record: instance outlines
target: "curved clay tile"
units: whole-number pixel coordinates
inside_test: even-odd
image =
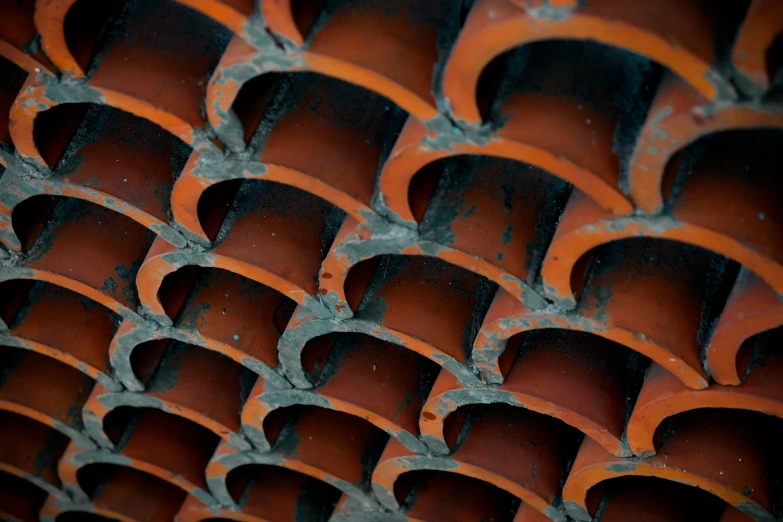
[[[564,522],[566,517],[555,504],[560,492],[561,471],[566,459],[573,458],[578,440],[565,435],[558,421],[517,409],[501,409],[491,406],[484,406],[484,410],[475,416],[459,447],[448,456],[420,456],[411,453],[395,440],[391,438],[373,474],[373,490],[384,507],[398,511],[402,499],[395,496],[395,484],[403,473],[416,470],[442,470],[482,480],[512,494],[550,519]],[[574,450],[572,456],[567,455],[569,446]]]
[[[474,404],[504,403],[557,418],[577,429],[603,446],[607,451],[619,456],[630,456],[631,452],[623,441],[623,437],[628,408],[627,400],[633,381],[634,359],[630,351],[592,334],[564,330],[548,329],[518,334],[511,342],[514,346],[508,348],[503,360],[504,380],[500,386],[470,387],[460,384],[453,375],[442,370],[422,410],[419,422],[423,439],[433,452],[448,453],[453,444],[460,422],[451,422],[450,417],[461,408]]]
[[[415,477],[402,493],[406,500],[404,508],[396,512],[369,510],[344,494],[330,522],[371,522],[425,522],[440,521],[471,522],[477,520],[509,520],[516,510],[513,522],[545,522],[552,520],[527,504],[521,503],[509,493],[485,481],[467,476],[445,471],[411,471]]]
[[[185,493],[180,489],[159,478],[129,467],[107,464],[96,466],[102,468],[93,475],[98,484],[90,496],[89,503],[71,500],[61,500],[50,495],[41,509],[40,518],[41,522],[55,522],[62,514],[92,514],[123,522],[168,522],[173,519],[185,497]],[[128,502],[129,497],[140,501]]]
[[[544,307],[548,303],[529,286],[549,240],[548,219],[567,197],[567,188],[565,184],[540,172],[528,171],[521,177],[512,162],[482,158],[462,158],[466,160],[440,165],[451,182],[446,184],[449,190],[434,194],[417,232],[396,225],[372,226],[347,217],[322,265],[320,273],[320,290],[323,300],[339,318],[352,317],[358,305],[355,299],[363,294],[360,288],[348,288],[352,270],[360,263],[384,255],[397,255],[437,257],[444,261],[487,278],[532,307]],[[449,176],[453,169],[460,175]]]
[[[590,490],[605,481],[628,476],[656,477],[697,487],[716,495],[755,520],[769,522],[775,520],[771,513],[769,456],[760,442],[759,426],[755,425],[746,418],[735,418],[723,411],[715,413],[704,410],[687,413],[661,446],[656,456],[647,459],[614,457],[589,438],[585,438],[563,489],[563,501],[570,515],[578,521],[590,521],[595,508],[588,509],[586,502]]]
[[[663,210],[671,185],[667,170],[677,167],[676,155],[690,144],[713,133],[735,130],[749,130],[754,128],[783,129],[783,107],[773,103],[755,103],[713,104],[706,100],[691,86],[674,76],[669,75],[662,81],[644,124],[640,131],[629,165],[628,180],[628,190],[635,204],[646,213],[658,213]],[[725,194],[731,195],[731,190],[724,186]]]
[[[619,240],[638,237],[671,240],[703,248],[732,259],[753,272],[779,293],[783,291],[783,250],[777,240],[781,231],[778,216],[781,208],[777,191],[759,179],[754,183],[752,175],[742,179],[742,170],[708,168],[698,172],[694,171],[686,181],[683,191],[667,214],[656,216],[615,217],[602,209],[582,194],[574,192],[560,220],[558,227],[542,265],[541,274],[544,284],[544,291],[557,305],[571,310],[576,305],[571,277],[580,278],[578,262],[593,249],[603,244]],[[759,170],[762,175],[773,177],[776,170]],[[717,207],[724,210],[719,213],[713,212]]]
[[[570,41],[542,41],[516,53],[496,69],[504,75],[497,80],[496,92],[481,92],[483,111],[486,122],[480,129],[437,133],[429,132],[421,123],[411,118],[392,151],[378,182],[390,218],[415,228],[437,180],[434,161],[459,155],[480,155],[519,161],[523,164],[506,168],[518,172],[517,184],[526,189],[535,184],[537,176],[529,181],[526,176],[538,173],[524,170],[532,166],[570,183],[608,210],[618,214],[629,214],[633,208],[620,189],[621,167],[636,132],[634,120],[643,117],[649,95],[648,91],[658,77],[658,68],[645,59],[622,50],[590,42]],[[510,181],[498,179],[498,190]],[[593,88],[599,77],[603,89]]]
[[[243,502],[238,511],[221,506],[206,506],[193,496],[188,496],[174,520],[176,522],[201,522],[219,517],[223,520],[230,520],[238,522],[292,522],[300,512],[305,512],[315,520],[325,520],[330,514],[331,509],[340,496],[339,490],[307,475],[278,467],[264,466],[249,480],[242,490]]]
[[[37,522],[39,518],[39,513],[47,498],[47,492],[27,481],[6,473],[0,472],[0,517],[11,522]]]
[[[79,484],[79,476],[87,466],[106,464],[129,467],[150,474],[174,485],[208,505],[216,504],[208,491],[204,471],[219,440],[217,436],[181,417],[150,409],[141,413],[136,419],[121,427],[117,439],[123,443],[113,449],[103,448],[84,449],[73,443],[68,447],[59,463],[58,472],[64,487],[76,501],[90,502],[89,494]]]
[[[761,95],[769,88],[775,72],[773,60],[780,57],[770,55],[773,48],[773,44],[783,31],[783,4],[774,0],[753,0],[750,5],[748,11],[736,37],[732,50],[732,60],[735,70],[739,73],[736,79],[740,82],[741,88],[752,95]]]
[[[318,176],[312,176],[304,172],[281,166],[263,164],[253,161],[226,159],[216,161],[202,157],[198,152],[194,152],[174,185],[171,197],[172,212],[174,219],[188,239],[200,244],[208,244],[213,234],[207,231],[213,230],[209,212],[200,212],[201,205],[212,207],[210,198],[212,190],[219,193],[231,191],[231,181],[250,180],[259,180],[285,184],[318,197],[340,209],[353,218],[363,222],[377,219],[374,212],[369,207],[370,192],[363,190],[367,197],[357,198],[350,194],[355,189],[346,189],[336,186],[353,180],[347,179],[333,185]],[[370,174],[358,185],[367,185],[366,181],[372,181],[374,175]],[[345,170],[340,169],[340,174],[345,174]]]
[[[57,161],[60,165],[40,178],[30,178],[26,170],[19,165],[3,177],[0,204],[5,212],[12,213],[16,207],[32,197],[43,195],[71,197],[86,200],[124,215],[149,229],[167,241],[179,247],[187,245],[185,239],[170,223],[168,212],[173,180],[177,173],[171,157],[181,153],[177,140],[146,121],[121,111],[93,105],[77,129],[77,134],[91,137],[81,142],[77,139],[73,140],[69,154]],[[0,228],[4,243],[14,250],[21,250],[21,242],[10,222],[1,221]]]
[[[45,54],[30,44],[37,38],[37,32],[34,22],[35,0],[23,0],[18,2],[10,2],[3,6],[3,16],[0,20],[0,56],[14,63],[24,70],[29,74],[34,75],[42,71],[49,72],[52,67]]]
[[[750,353],[755,336],[783,325],[783,303],[780,296],[760,278],[744,267],[740,272],[729,295],[728,300],[718,320],[706,350],[706,364],[715,381],[724,385],[739,385],[744,377],[748,366]]]
[[[58,431],[85,449],[93,448],[94,444],[85,433],[81,414],[81,410],[95,384],[94,381],[79,371],[56,360],[34,352],[0,347],[4,356],[10,356],[11,360],[2,369],[3,375],[0,390],[0,409],[27,417]]]
[[[694,487],[671,481],[648,477],[623,477],[611,481],[606,488],[602,488],[603,497],[598,501],[603,505],[595,518],[596,522],[624,522],[634,519],[644,512],[645,522],[687,522],[693,520],[700,520],[712,522],[749,522],[749,518],[731,506],[725,504],[720,498]]]
[[[70,9],[80,0],[35,0],[35,15],[34,19],[35,27],[41,35],[41,44],[42,48],[61,72],[73,76],[84,76],[91,57],[96,52],[97,38],[103,24],[108,23],[111,16],[121,5],[121,1],[114,1],[106,2],[102,5],[97,3],[89,6],[97,9],[92,20],[78,20],[80,31],[74,31],[78,44],[74,50],[70,49],[65,32],[65,22]],[[84,16],[88,13],[80,12],[76,16]]]
[[[411,117],[407,122],[382,170],[379,180],[379,188],[388,212],[393,220],[415,229],[420,220],[429,199],[425,186],[421,188],[412,186],[417,174],[421,176],[439,160],[460,155],[479,155],[518,161],[541,169],[570,183],[584,191],[604,207],[620,214],[629,213],[633,208],[617,186],[619,163],[604,169],[605,176],[579,164],[579,158],[571,159],[572,155],[558,147],[569,147],[572,142],[536,143],[536,137],[543,137],[541,126],[531,125],[529,119],[539,117],[558,127],[551,129],[559,134],[560,126],[568,123],[556,120],[550,107],[536,115],[524,111],[526,107],[531,110],[538,108],[537,100],[525,100],[522,96],[509,98],[504,107],[510,116],[499,130],[488,136],[485,143],[457,140],[452,143],[438,143],[436,135],[429,133],[421,123]],[[587,151],[580,145],[572,151],[581,154]],[[602,136],[609,140],[607,144],[611,147],[611,134]],[[580,114],[579,125],[584,124],[584,118]],[[538,130],[529,136],[533,128]]]
[[[0,166],[7,168],[9,163],[13,161],[13,157],[12,153],[14,149],[13,143],[10,137],[10,121],[9,114],[14,101],[21,91],[29,73],[11,61],[2,58],[2,54],[0,51]],[[0,202],[0,214],[7,215],[0,218],[0,224],[9,213]]]
[[[319,377],[315,380],[313,389],[270,389],[262,378],[257,381],[242,411],[243,431],[258,449],[269,450],[271,445],[264,433],[264,423],[268,416],[278,409],[294,405],[310,405],[342,412],[365,419],[398,440],[413,452],[422,453],[428,451],[418,437],[418,416],[425,397],[420,394],[431,385],[437,366],[428,360],[400,346],[363,335],[338,334],[317,339],[327,346],[310,348],[319,352],[317,362]]]
[[[114,410],[121,407],[152,408],[183,417],[203,427],[228,442],[245,450],[251,446],[241,434],[239,412],[244,401],[243,389],[251,386],[255,378],[242,367],[221,354],[208,350],[198,349],[179,343],[171,343],[157,367],[152,370],[146,380],[145,393],[127,392],[109,392],[99,385],[95,387],[83,410],[84,420],[88,433],[103,447],[114,447],[105,424],[105,418]],[[206,380],[204,376],[220,370],[214,377]]]
[[[266,2],[261,5],[261,14],[274,36],[270,38],[262,33],[236,36],[225,53],[211,82],[221,94],[222,100],[217,100],[222,112],[230,109],[242,87],[251,79],[270,72],[312,72],[346,81],[382,95],[430,126],[442,128],[448,125],[447,120],[439,115],[432,89],[436,66],[439,62],[439,33],[443,26],[455,22],[457,13],[446,1],[407,0],[391,6],[382,0],[342,5],[333,10],[321,12],[316,4],[298,3],[294,8],[301,11],[293,14],[290,0],[279,2]],[[302,35],[296,22],[313,27],[312,35]]]
[[[302,355],[308,342],[322,335],[338,332],[362,333],[403,346],[428,358],[450,371],[467,384],[478,384],[482,381],[469,366],[467,351],[470,340],[462,336],[465,326],[472,323],[474,315],[483,313],[483,304],[491,294],[492,288],[479,276],[439,260],[417,256],[390,256],[381,258],[378,266],[363,266],[362,272],[376,278],[367,284],[354,318],[336,321],[300,305],[294,313],[279,342],[279,356],[288,378],[296,387],[309,388],[314,385],[306,376]]]
[[[773,522],[783,397],[778,391],[783,361],[774,347],[783,329],[783,182],[780,48],[783,9],[773,0],[242,0],[0,0],[0,517],[23,521],[209,522],[219,518],[245,522],[458,522],[635,521]]]
[[[740,386],[722,386],[715,383],[705,390],[696,391],[686,387],[667,372],[654,364],[649,370],[627,425],[627,437],[628,443],[635,454],[641,457],[647,457],[656,454],[656,431],[668,417],[696,409],[707,408],[739,409],[759,412],[783,419],[783,391],[778,384],[783,374],[783,356],[775,353],[766,353],[756,363]]]
[[[245,34],[251,25],[250,19],[256,11],[256,4],[255,0],[172,0],[197,11],[221,24],[235,33],[240,34]]]
[[[708,302],[712,279],[708,279],[711,270],[721,267],[721,260],[712,254],[681,243],[637,238],[616,242],[602,248],[596,255],[592,264],[582,265],[567,276],[570,280],[586,280],[575,309],[565,311],[554,306],[538,310],[528,308],[505,292],[498,291],[475,341],[472,357],[476,366],[490,382],[502,383],[502,372],[499,359],[505,350],[508,339],[515,334],[528,330],[554,328],[582,331],[597,335],[629,348],[659,363],[689,387],[698,389],[707,387],[707,375],[702,367],[699,335],[702,328],[702,306]],[[562,244],[557,236],[547,255],[547,260],[568,261],[558,250],[560,245],[579,248],[574,239]],[[650,259],[659,261],[649,266]],[[565,216],[560,224],[567,223]]]
[[[381,95],[344,81],[313,73],[283,74],[267,74],[249,80],[239,92],[230,92],[236,85],[237,75],[235,71],[219,68],[208,89],[206,102],[208,118],[219,138],[232,150],[242,153],[248,145],[257,145],[261,153],[261,162],[272,167],[289,167],[293,170],[312,174],[326,183],[336,185],[347,193],[360,196],[369,189],[370,195],[373,188],[372,183],[381,151],[383,135],[389,132],[383,128],[391,121],[398,119],[396,106]],[[287,147],[293,138],[299,146],[305,141],[311,145],[295,154]],[[358,156],[351,160],[354,164],[344,165],[350,171],[344,172],[331,162],[344,161],[352,154]],[[232,54],[233,48],[229,48],[224,56],[224,61]],[[253,139],[258,132],[264,135],[260,140]],[[326,155],[322,165],[317,160],[321,155]],[[246,46],[239,40],[235,40],[234,45]]]
[[[387,435],[367,421],[354,416],[317,407],[297,407],[285,420],[285,424],[275,423],[277,435],[273,438],[267,433],[273,444],[272,450],[268,452],[253,450],[238,450],[222,441],[206,469],[207,480],[211,492],[221,505],[236,508],[237,500],[228,489],[227,480],[233,470],[249,465],[278,466],[304,474],[331,485],[368,507],[375,505],[367,480],[388,439]]]
[[[394,127],[396,112],[387,101],[375,94],[340,82],[310,74],[278,78],[274,77],[262,78],[260,92],[251,86],[247,97],[253,97],[253,103],[243,101],[235,111],[230,107],[219,110],[220,117],[209,111],[211,122],[219,136],[230,148],[241,151],[245,148],[245,142],[253,137],[248,154],[216,160],[194,152],[174,188],[172,202],[174,218],[197,240],[208,241],[207,226],[200,214],[200,204],[208,191],[217,189],[215,185],[230,180],[257,179],[282,183],[313,194],[333,204],[358,220],[365,221],[375,216],[369,206],[374,192],[375,176],[382,153],[385,135],[390,133],[389,126]],[[207,108],[226,100],[221,96],[207,102]]]
[[[18,304],[6,329],[0,322],[0,344],[33,351],[57,360],[95,379],[108,389],[117,391],[122,388],[114,377],[107,348],[117,328],[115,323],[119,318],[94,301],[72,291],[44,282],[17,280],[0,284],[4,299],[0,299],[0,303],[9,302],[17,291]]]
[[[476,92],[480,76],[494,58],[517,46],[543,40],[592,40],[646,56],[670,69],[683,78],[708,99],[732,99],[735,95],[729,81],[712,67],[717,58],[716,48],[720,15],[729,16],[737,13],[722,13],[703,0],[665,1],[648,0],[632,3],[603,0],[594,1],[578,6],[573,4],[560,8],[538,2],[538,6],[513,0],[478,0],[474,4],[448,59],[443,76],[443,93],[450,103],[455,118],[473,125],[482,123],[476,100]],[[662,35],[660,28],[666,29]]]
[[[274,289],[300,304],[325,310],[318,300],[316,279],[324,248],[322,232],[327,228],[327,216],[330,206],[325,202],[307,193],[279,184],[255,185],[238,197],[223,227],[224,231],[218,241],[210,249],[198,248],[177,249],[161,240],[155,242],[139,270],[136,281],[143,310],[161,324],[171,325],[173,318],[166,313],[163,301],[174,297],[167,297],[161,290],[167,277],[185,267],[193,265],[208,268],[219,268],[230,271]],[[169,291],[175,294],[182,288]]]
[[[121,324],[109,347],[109,355],[118,379],[131,391],[140,391],[145,388],[132,364],[137,349],[141,352],[138,356],[159,362],[170,339],[207,349],[221,354],[261,376],[270,388],[287,388],[291,385],[283,378],[277,354],[277,343],[293,308],[293,303],[278,292],[241,276],[222,270],[209,270],[205,277],[198,279],[184,297],[182,307],[174,313],[174,327],[153,329],[126,321]]]
[[[66,436],[50,427],[30,418],[3,410],[0,414],[0,471],[24,479],[61,500],[68,500],[68,495],[63,489],[57,470],[58,461],[63,455],[69,442]]]
[[[39,199],[29,207],[33,212],[19,218],[26,231],[23,246],[26,255],[0,268],[0,281],[19,279],[35,279],[66,288],[98,302],[123,317],[138,323],[140,319],[135,310],[138,303],[134,283],[138,264],[145,256],[152,243],[153,235],[149,230],[121,215],[102,207],[72,198],[64,198],[57,201],[49,217],[34,215],[48,206]],[[92,253],[86,263],[80,255],[84,252]]]
[[[38,13],[36,22],[42,35],[42,44],[53,61],[67,77],[86,77],[85,82],[57,81],[53,76],[40,76],[40,81],[30,79],[12,112],[12,135],[19,151],[27,160],[46,165],[33,138],[34,119],[42,112],[64,103],[98,103],[112,106],[150,120],[191,146],[204,151],[217,149],[210,138],[200,106],[206,94],[206,80],[218,62],[225,45],[224,38],[227,31],[199,13],[169,0],[158,0],[138,6],[129,15],[129,21],[123,32],[104,49],[99,47],[99,39],[104,27],[115,23],[114,16],[123,7],[117,2],[103,2],[84,10],[77,4],[69,26],[64,28],[64,22],[75,0],[50,0]],[[74,50],[66,43],[70,39]],[[71,38],[64,33],[70,30]]]

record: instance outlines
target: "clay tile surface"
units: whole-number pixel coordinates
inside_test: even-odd
[[[16,522],[691,522],[775,522],[783,512],[783,0],[0,0],[0,519]]]

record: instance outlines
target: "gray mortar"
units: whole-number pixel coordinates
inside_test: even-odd
[[[588,511],[583,507],[576,502],[572,501],[564,501],[563,504],[566,511],[569,516],[579,522],[591,522],[592,518]]]
[[[192,170],[192,174],[199,179],[204,179],[213,182],[219,182],[237,179],[249,179],[262,178],[267,172],[267,167],[263,164],[256,161],[243,159],[238,156],[231,156],[226,158],[218,159],[201,157],[197,160],[196,165]]]
[[[73,513],[94,513],[94,507],[91,502],[77,502],[72,499],[68,498],[64,500],[56,499],[47,501],[51,503],[54,509],[58,514]],[[56,518],[48,515],[40,514],[40,522],[56,522]]]
[[[364,506],[359,502],[353,499],[349,499],[342,504],[340,510],[332,515],[329,522],[407,522],[408,518],[399,513],[392,513],[379,509],[371,510]]]
[[[244,366],[251,371],[257,374],[265,380],[266,386],[269,389],[278,389],[282,390],[291,388],[291,384],[275,369],[269,367],[265,364],[255,359],[248,357],[243,357],[240,362]]]
[[[225,481],[218,477],[208,477],[206,481],[207,483],[208,489],[217,502],[224,507],[234,510],[242,509],[233,499],[225,486]]]
[[[97,446],[105,448],[113,448],[113,444],[106,435],[103,430],[102,420],[98,418],[94,412],[85,409],[82,414],[82,420],[86,434],[95,442]]]
[[[38,79],[44,86],[44,90],[43,97],[54,105],[69,103],[90,103],[100,105],[106,105],[105,96],[98,90],[88,85],[81,80],[64,77],[60,80],[55,76],[45,72],[38,74]]]
[[[131,361],[132,352],[135,347],[148,341],[169,337],[163,333],[143,327],[136,327],[129,333],[114,339],[115,349],[110,355],[110,363],[117,377],[130,392],[139,392],[143,391],[145,387],[141,380],[137,377],[133,371]]]
[[[620,462],[614,463],[609,465],[604,468],[607,471],[614,473],[627,473],[636,471],[639,465],[632,458],[627,462]]]
[[[60,500],[69,500],[69,492],[66,487],[60,489],[48,482],[35,475],[27,473],[20,473],[19,478],[27,481],[40,488],[47,493]]]
[[[496,367],[498,359],[507,348],[508,337],[502,337],[496,332],[486,332],[484,335],[485,341],[479,346],[475,346],[470,357],[476,367],[489,368]],[[484,379],[491,384],[502,384],[504,380],[503,374],[498,371],[492,371],[488,372],[482,372]],[[509,326],[504,325],[504,329],[510,328],[511,324],[509,321]]]
[[[84,433],[56,419],[53,424],[54,429],[62,433],[72,440],[77,445],[86,450],[96,449],[95,443]]]
[[[759,522],[774,522],[777,520],[773,515],[769,513],[760,505],[752,501],[742,500],[736,506],[737,509],[742,512],[753,518]]]
[[[280,36],[275,34],[270,31],[266,22],[260,13],[254,13],[248,17],[248,21],[243,26],[243,37],[248,43],[254,47],[262,49],[268,48],[272,46],[276,46],[282,49],[282,42],[279,40]]]
[[[553,6],[546,0],[538,5],[534,5],[528,0],[525,6],[527,13],[534,17],[551,22],[558,23],[567,22],[571,17],[587,0],[580,0],[576,6],[561,7]]]
[[[389,208],[385,200],[383,193],[379,192],[377,185],[371,200],[372,216],[377,216],[378,220],[382,220],[386,222],[403,226],[410,229],[415,229],[418,225],[415,221],[405,220],[398,214]],[[368,219],[369,212],[363,209],[360,213],[364,219]]]
[[[304,69],[307,65],[299,52],[293,51],[288,52],[277,46],[265,31],[259,31],[255,33],[259,38],[256,43],[260,45],[249,61],[223,68],[215,83],[224,87],[229,81],[234,81],[243,86],[252,79],[267,73]],[[213,128],[219,139],[235,152],[242,152],[247,148],[244,140],[245,130],[240,118],[233,112],[233,108],[227,111],[220,108],[216,101],[212,108],[222,121]]]
[[[434,135],[425,135],[421,146],[423,150],[444,151],[455,152],[454,145],[473,145],[479,147],[484,147],[490,142],[498,139],[489,128],[483,128],[477,129],[460,120],[460,127],[452,126],[445,130],[441,130]]]
[[[258,428],[255,426],[247,424],[242,424],[242,432],[244,436],[251,444],[254,448],[264,452],[271,450],[271,446],[268,441],[263,430]],[[256,400],[255,398],[250,400]]]
[[[358,487],[343,480],[338,479],[328,474],[324,479],[325,482],[331,485],[357,501],[366,505],[370,509],[377,508],[377,502],[371,491],[365,491]]]
[[[428,449],[425,443],[417,437],[406,430],[395,431],[385,430],[388,434],[399,442],[409,450],[414,453],[424,454],[428,452]]]

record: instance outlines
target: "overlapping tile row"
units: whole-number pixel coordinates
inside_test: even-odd
[[[153,522],[219,520],[280,522],[627,521],[644,513],[649,520],[772,521],[783,515],[780,437],[783,429],[783,204],[779,172],[783,164],[783,3],[773,0],[714,2],[706,0],[325,0],[0,0],[0,518],[18,521],[116,520]]]

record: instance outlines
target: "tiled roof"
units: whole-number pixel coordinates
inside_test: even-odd
[[[783,0],[0,0],[0,518],[15,521],[482,522],[773,522],[783,509],[783,101]]]

